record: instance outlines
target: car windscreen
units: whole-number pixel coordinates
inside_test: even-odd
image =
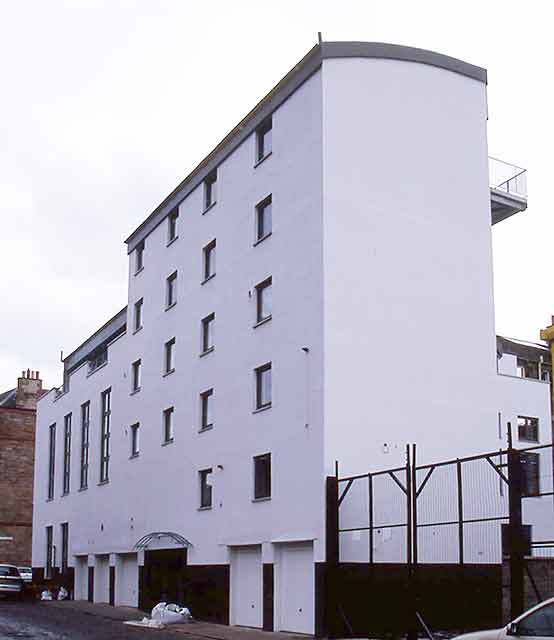
[[[19,571],[16,567],[8,566],[3,565],[5,566],[0,565],[0,577],[20,577]]]

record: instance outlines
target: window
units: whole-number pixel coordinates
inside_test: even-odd
[[[272,234],[272,196],[270,195],[256,206],[256,241],[260,241]]]
[[[554,603],[549,603],[525,617],[517,623],[517,631],[514,635],[522,636],[541,637],[554,637]]]
[[[540,493],[540,456],[538,453],[528,452],[520,452],[521,461],[522,475],[521,479],[522,483],[522,496],[527,497],[538,496]]]
[[[60,529],[61,527],[61,573],[63,574],[67,571],[68,567],[68,555],[69,533],[69,523],[62,523]]]
[[[134,306],[134,331],[137,331],[142,328],[143,324],[142,312],[143,308],[143,300],[142,298],[136,302]]]
[[[202,353],[206,353],[214,349],[215,325],[215,314],[213,313],[202,319]]]
[[[86,402],[81,407],[81,449],[80,472],[80,489],[85,489],[88,487],[89,443],[90,406],[90,402]]]
[[[256,132],[256,161],[259,162],[271,153],[272,149],[272,121],[271,117],[262,123]]]
[[[144,241],[139,243],[135,249],[135,274],[139,272],[143,269],[144,265]]]
[[[174,369],[174,361],[175,341],[174,337],[165,343],[164,350],[164,373],[166,374],[171,373]]]
[[[200,394],[201,406],[201,430],[209,429],[209,428],[213,427],[213,401],[214,393],[213,388],[208,390],[207,390]]]
[[[167,278],[166,283],[166,309],[172,306],[176,303],[177,289],[177,273],[176,271]]]
[[[88,373],[90,374],[97,369],[107,362],[108,358],[108,351],[107,346],[103,346],[96,349],[91,355],[88,362]]]
[[[270,277],[256,286],[256,322],[258,323],[271,318],[272,312],[272,278]]]
[[[63,495],[70,493],[70,475],[71,443],[71,427],[72,413],[65,415],[64,422],[64,456],[63,479]]]
[[[45,573],[45,578],[48,579],[52,577],[53,557],[53,526],[46,526],[46,550]]]
[[[139,455],[139,423],[134,423],[136,424],[131,425],[130,429],[131,443],[131,457],[135,457]]]
[[[173,416],[174,414],[174,407],[169,407],[163,411],[163,427],[164,443],[168,443],[173,441],[174,439]]]
[[[139,391],[141,387],[141,361],[140,359],[132,363],[132,393]]]
[[[100,450],[101,454],[100,459],[100,482],[107,482],[109,478],[110,438],[111,408],[111,389],[108,389],[101,394],[101,445]]]
[[[204,211],[206,211],[212,206],[216,203],[217,197],[217,169],[211,172],[204,180]]]
[[[531,442],[539,442],[539,422],[538,418],[525,416],[518,416],[517,420],[518,426],[518,439]]]
[[[56,425],[55,423],[49,426],[49,453],[48,476],[48,499],[51,500],[54,498],[55,476],[55,451],[56,429]]]
[[[271,456],[270,452],[265,454],[254,457],[254,499],[261,499],[271,497]]]
[[[177,207],[169,213],[168,218],[168,244],[174,241],[178,237],[177,230],[177,222],[179,215],[179,211]]]
[[[215,239],[203,248],[203,281],[206,281],[215,275],[216,261],[216,241]]]
[[[212,472],[211,468],[199,471],[200,491],[200,508],[206,509],[211,508],[212,504],[212,487],[209,483],[209,477]]]
[[[270,407],[272,402],[272,370],[271,363],[267,363],[255,369],[256,391],[256,409],[261,409]]]

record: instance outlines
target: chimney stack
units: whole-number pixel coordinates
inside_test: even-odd
[[[22,371],[22,376],[18,380],[16,395],[16,408],[25,409],[36,410],[36,404],[38,399],[42,393],[42,382],[39,376],[39,372],[28,369],[26,371]]]

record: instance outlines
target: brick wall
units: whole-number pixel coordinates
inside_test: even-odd
[[[549,598],[554,597],[554,557],[548,557],[544,558],[536,557],[531,557],[525,559],[526,565],[526,569],[524,575],[524,608],[525,610]],[[502,571],[503,597],[503,622],[506,623],[510,621],[510,569],[508,561],[504,561]]]

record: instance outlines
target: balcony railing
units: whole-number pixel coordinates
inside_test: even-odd
[[[527,200],[527,170],[517,166],[495,158],[489,157],[489,180],[491,189],[504,192]]]

